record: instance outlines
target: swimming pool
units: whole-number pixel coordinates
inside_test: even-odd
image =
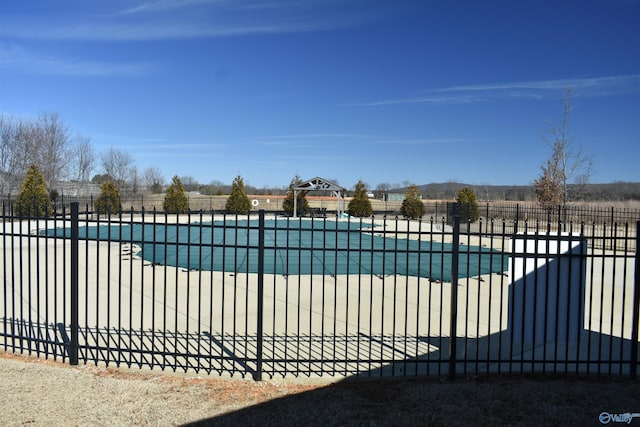
[[[373,231],[370,225],[356,221],[275,219],[265,221],[263,258],[265,274],[308,275],[316,274],[333,275],[354,274],[384,276],[393,274],[428,278],[450,282],[453,244],[401,238],[394,233],[385,234]],[[88,226],[79,227],[79,239],[132,242],[140,248],[135,254],[148,262],[193,270],[258,273],[259,233],[258,220],[228,220],[203,223],[179,224],[142,223]],[[482,247],[461,245],[459,249],[459,278],[506,271],[508,258],[500,252]],[[44,232],[48,236],[69,237],[70,229],[51,229]]]

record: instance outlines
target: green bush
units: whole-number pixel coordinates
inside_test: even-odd
[[[226,202],[225,208],[227,212],[231,213],[240,214],[248,214],[251,210],[251,203],[245,191],[243,179],[238,175],[234,180],[232,184],[232,191]]]
[[[15,211],[18,216],[37,217],[48,217],[52,212],[51,201],[48,194],[44,176],[37,165],[33,165],[29,169],[24,180],[21,185],[21,189],[15,204]]]
[[[410,185],[407,189],[405,193],[405,198],[402,203],[401,208],[401,212],[403,216],[407,218],[416,219],[421,217],[425,214],[426,210],[420,196],[420,191],[416,185]]]
[[[287,215],[292,216],[294,211],[294,188],[303,182],[297,174],[290,183],[288,192],[283,202],[283,209]],[[298,215],[302,216],[304,212],[309,211],[310,208],[304,192],[300,192],[297,196],[296,206],[298,211]]]
[[[173,177],[171,185],[167,189],[167,190],[163,205],[165,212],[172,214],[179,214],[188,212],[189,208],[188,199],[185,190],[179,177],[177,175]]]
[[[98,214],[115,214],[120,212],[121,208],[121,204],[120,191],[116,184],[112,181],[105,181],[101,187],[101,192],[94,204],[95,209]]]
[[[368,217],[372,215],[372,208],[371,203],[367,195],[366,185],[360,180],[356,185],[353,197],[352,198],[348,205],[348,211],[349,215],[356,217]]]
[[[460,216],[461,220],[469,220],[473,223],[479,219],[479,210],[475,193],[470,189],[464,186],[458,193],[456,200],[458,204],[458,212]]]

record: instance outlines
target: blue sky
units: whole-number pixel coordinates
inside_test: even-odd
[[[594,156],[596,170],[591,182],[640,181],[638,165],[640,150],[640,1],[628,0],[415,0],[102,0],[8,1],[0,9],[0,113],[33,118],[42,112],[57,112],[73,132],[88,136],[98,153],[112,147],[131,153],[139,170],[159,166],[168,182],[173,175],[190,176],[205,184],[215,180],[230,183],[238,173],[252,186],[287,186],[293,176],[332,178],[349,189],[360,179],[371,185],[457,181],[475,184],[531,184],[551,151],[542,138],[549,121],[558,122],[562,117],[560,100],[567,86],[574,86],[576,106],[569,122],[572,143]]]

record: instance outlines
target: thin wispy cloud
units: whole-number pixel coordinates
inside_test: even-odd
[[[602,91],[616,90],[621,91],[632,89],[640,90],[639,86],[640,82],[640,74],[631,75],[611,76],[591,78],[559,79],[555,80],[535,81],[515,82],[496,84],[474,85],[465,85],[433,90],[432,92],[496,92],[514,96],[521,94],[529,95],[529,91],[538,91],[534,94],[540,95],[544,91],[552,91],[563,90],[568,87],[572,87],[577,90]]]
[[[452,145],[464,143],[477,143],[486,142],[486,139],[457,138],[387,138],[378,140],[371,142],[374,144],[395,146],[402,145],[415,145],[419,146],[432,145]]]
[[[351,106],[370,107],[375,107],[412,104],[431,104],[435,105],[452,104],[468,104],[482,100],[483,98],[479,96],[467,95],[459,95],[439,96],[426,94],[424,95],[419,95],[400,98],[388,99],[376,101],[354,104]]]
[[[158,20],[151,22],[106,22],[87,24],[57,25],[43,25],[39,29],[37,23],[27,26],[7,24],[0,22],[0,35],[10,38],[31,39],[54,41],[107,41],[116,42],[139,41],[170,40],[229,37],[236,36],[287,33],[306,31],[321,29],[320,25],[306,24],[267,23],[259,24],[240,23],[231,25],[209,23],[202,20],[185,21]]]
[[[287,140],[326,139],[356,139],[371,138],[371,135],[362,134],[340,133],[308,133],[304,134],[293,134],[287,135],[269,136],[257,138],[260,140],[281,140],[285,139]]]
[[[11,38],[20,38],[41,40],[90,41],[114,41],[118,42],[135,41],[176,40],[306,32],[313,31],[325,31],[348,27],[384,17],[380,11],[376,12],[373,6],[357,13],[350,9],[338,15],[323,2],[315,1],[270,3],[267,8],[262,2],[241,0],[159,0],[142,2],[125,9],[107,11],[103,10],[99,13],[83,14],[82,9],[76,9],[50,17],[37,19],[30,16],[0,16],[0,36]],[[360,3],[364,0],[348,0],[348,3]]]
[[[130,7],[121,11],[122,14],[127,14],[148,13],[170,11],[180,9],[191,8],[195,6],[201,6],[227,2],[227,0],[158,0],[154,1],[145,1],[138,4],[136,6]]]
[[[227,147],[227,144],[218,143],[168,143],[138,143],[133,145],[129,145],[130,149],[141,150],[157,150],[161,151],[166,150],[202,150]],[[198,153],[202,153],[204,151],[198,151]]]
[[[306,148],[317,145],[319,148],[323,146],[333,146],[349,141],[370,141],[375,138],[373,135],[341,133],[308,133],[306,134],[297,134],[270,136],[256,138],[255,142],[260,145],[279,146],[283,146],[295,148]]]
[[[124,14],[153,13],[160,13],[166,11],[172,11],[208,8],[216,7],[218,11],[222,10],[231,11],[262,11],[277,10],[281,13],[284,11],[300,11],[325,6],[333,2],[334,4],[360,3],[365,5],[372,6],[368,0],[307,0],[303,1],[295,0],[266,1],[262,0],[149,0],[140,2],[136,5],[125,9],[120,12]]]
[[[574,87],[577,97],[598,97],[640,92],[640,74],[586,78],[563,79],[498,83],[490,84],[464,85],[422,91],[412,96],[381,100],[357,104],[356,106],[376,107],[396,105],[423,104],[443,105],[450,104],[467,104],[487,101],[495,99],[519,98],[542,99],[557,98],[559,93],[569,87]]]
[[[308,134],[298,134],[264,137],[257,139],[256,144],[277,147],[281,147],[303,149],[307,152],[309,148],[316,145],[318,154],[327,152],[322,149],[328,149],[348,143],[351,148],[360,144],[363,148],[370,147],[376,147],[376,149],[385,146],[392,149],[403,146],[453,145],[467,143],[473,143],[477,144],[487,142],[487,139],[469,138],[411,138],[396,136],[364,134],[332,133],[312,133]]]
[[[23,72],[42,74],[97,77],[126,76],[134,76],[147,74],[155,68],[151,64],[135,63],[124,63],[81,60],[60,57],[28,50],[16,45],[0,44],[0,68],[8,69]]]
[[[142,152],[146,155],[153,155],[169,153],[180,153],[180,151],[191,150],[199,155],[208,152],[213,149],[226,148],[230,144],[211,142],[177,142],[161,137],[152,137],[154,136],[143,137],[119,134],[103,133],[93,133],[94,138],[115,147],[136,152]]]

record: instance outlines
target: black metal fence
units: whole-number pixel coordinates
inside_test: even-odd
[[[519,202],[493,201],[477,203],[479,216],[486,220],[490,219],[510,221],[528,221],[531,225],[536,222],[566,225],[570,223],[594,223],[599,226],[606,225],[610,226],[628,224],[640,220],[640,209],[627,207],[573,204],[544,207],[535,202]],[[163,209],[163,198],[142,195],[121,197],[121,206],[126,213],[132,210],[139,213],[145,209],[150,211]],[[225,213],[226,196],[216,196],[190,195],[188,200],[191,212],[199,211]],[[437,222],[444,218],[451,224],[455,202],[430,200],[426,200],[422,202],[425,209],[424,219],[433,217]],[[88,211],[94,211],[94,197],[81,197],[62,195],[53,202],[53,211],[58,213],[69,212],[72,203],[77,203]],[[401,216],[401,202],[387,203],[371,200],[375,215]],[[264,200],[266,196],[259,196],[261,202],[252,208],[256,215],[260,209],[275,214],[283,214],[282,202],[274,200],[265,207]],[[7,214],[12,215],[12,207],[15,200],[9,195],[0,197],[0,202],[6,206]],[[311,201],[312,209],[322,208],[335,216],[336,210],[326,206],[326,201],[319,202]]]
[[[637,376],[640,280],[637,250],[640,222],[618,224],[614,234],[602,235],[594,223],[487,220],[466,227],[455,217],[451,226],[444,220],[407,220],[394,217],[352,218],[287,218],[260,212],[246,217],[202,212],[176,216],[158,212],[132,212],[100,218],[74,205],[54,218],[15,218],[3,207],[0,241],[3,251],[0,268],[4,283],[0,298],[0,349],[64,361],[226,375],[265,377],[341,375],[396,376],[545,372]],[[603,244],[614,238],[614,246]]]

